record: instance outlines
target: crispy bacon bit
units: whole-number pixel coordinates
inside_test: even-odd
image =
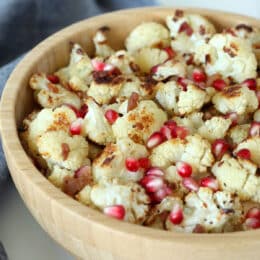
[[[194,55],[189,53],[185,53],[184,52],[183,57],[185,60],[187,65],[192,65],[193,63]]]
[[[205,233],[206,232],[204,227],[202,225],[198,224],[194,227],[194,228],[192,232],[193,233]]]
[[[63,160],[66,160],[68,157],[70,150],[70,148],[68,144],[66,143],[62,143],[61,146],[62,152],[62,156]]]
[[[90,184],[92,184],[92,177],[90,167],[84,166],[82,167],[78,170],[77,170],[72,178],[72,176],[66,176],[64,179],[62,187],[63,192],[64,192],[70,196],[74,196],[83,188],[87,185]],[[84,169],[83,171],[83,167],[84,167]],[[80,175],[79,173],[80,171]]]
[[[182,32],[184,32],[188,35],[186,36],[191,36],[193,34],[193,30],[190,25],[186,22],[183,22],[180,27],[178,32],[180,33]]]
[[[93,73],[93,77],[94,81],[98,84],[116,84],[123,81],[123,78],[119,76],[121,73],[119,69],[117,68],[112,69],[114,70],[106,71],[94,71]]]
[[[199,31],[200,36],[201,35],[205,35],[206,31],[205,26],[201,25],[200,24]]]
[[[183,17],[184,14],[183,10],[177,9],[175,12],[175,16],[178,17]]]
[[[127,112],[128,112],[136,108],[138,104],[139,97],[138,93],[134,92],[132,92],[132,93],[128,100]]]
[[[54,75],[48,75],[47,78],[50,82],[54,84],[58,84],[60,81],[58,76]]]
[[[225,46],[223,47],[223,51],[227,53],[230,57],[235,57],[236,55],[236,54],[232,49]]]
[[[206,54],[205,58],[205,62],[208,64],[209,63],[211,63],[211,58],[210,54]]]
[[[253,31],[252,27],[248,25],[244,24],[238,24],[235,28],[238,30],[242,29],[250,33],[251,32]]]

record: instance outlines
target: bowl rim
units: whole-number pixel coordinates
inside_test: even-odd
[[[227,15],[247,21],[252,24],[260,24],[258,19],[238,14],[201,8],[175,7],[145,7],[143,8],[136,8],[107,13],[83,20],[67,27],[50,36],[35,47],[21,60],[11,74],[6,84],[2,94],[0,108],[0,128],[3,146],[6,157],[9,157],[8,165],[13,164],[21,172],[23,172],[23,177],[41,193],[53,203],[57,203],[62,210],[83,219],[86,223],[96,226],[102,226],[106,231],[121,234],[125,234],[140,238],[147,240],[153,240],[157,243],[173,242],[178,243],[192,243],[199,246],[199,244],[209,245],[214,238],[215,247],[224,243],[227,239],[230,245],[234,245],[246,238],[247,243],[252,243],[260,234],[260,230],[248,231],[247,232],[241,231],[232,233],[196,234],[177,233],[164,231],[119,221],[110,218],[95,210],[85,206],[63,193],[47,180],[31,162],[20,142],[17,132],[17,128],[15,120],[15,106],[19,93],[19,86],[23,83],[20,76],[25,74],[49,48],[58,44],[64,40],[65,36],[73,32],[73,34],[82,29],[86,23],[95,21],[101,17],[109,19],[111,16],[119,13],[129,15],[137,12],[161,10],[167,12],[179,9],[204,15],[209,14],[213,12],[218,14]],[[12,169],[10,171],[12,176]]]

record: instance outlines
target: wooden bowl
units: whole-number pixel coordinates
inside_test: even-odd
[[[144,21],[163,21],[165,16],[174,12],[174,8],[143,8],[116,12],[91,18],[73,25],[53,35],[34,48],[20,63],[13,72],[8,81],[2,96],[0,114],[3,147],[11,174],[18,191],[32,214],[51,237],[76,256],[88,259],[135,259],[215,259],[260,259],[260,230],[252,231],[221,234],[188,234],[167,232],[131,224],[109,218],[95,210],[89,208],[72,199],[51,184],[33,165],[23,148],[18,137],[17,130],[23,119],[32,109],[34,104],[32,93],[28,86],[28,81],[31,75],[36,72],[42,72],[51,73],[68,62],[70,51],[70,41],[81,43],[89,54],[93,53],[92,35],[100,27],[106,25],[112,28],[109,38],[112,46],[117,49],[123,46],[123,41],[132,28]],[[187,9],[187,11],[205,15],[220,29],[226,26],[232,26],[238,23],[248,23],[254,26],[259,26],[260,22],[253,18],[222,12],[199,9]]]

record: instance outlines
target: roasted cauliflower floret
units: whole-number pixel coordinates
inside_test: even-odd
[[[235,112],[239,115],[245,114],[247,113],[254,112],[258,107],[258,101],[255,92],[244,86],[229,86],[231,87],[226,87],[224,90],[219,92],[213,96],[212,101],[216,109],[220,112],[224,114]]]
[[[213,173],[219,181],[220,185],[223,190],[238,194],[241,200],[246,200],[251,199],[256,202],[260,202],[260,181],[259,177],[255,175],[257,169],[256,165],[247,160],[239,159],[232,158],[231,156],[227,154],[223,156],[222,160],[215,163],[212,168]]]
[[[84,164],[88,155],[88,144],[86,140],[81,136],[76,135],[71,137],[64,131],[61,130],[57,131],[50,131],[45,133],[37,140],[37,144],[39,151],[40,155],[45,159],[50,169],[52,169],[54,165],[58,165],[59,167],[74,171]]]
[[[117,138],[130,137],[134,142],[144,144],[151,134],[160,128],[167,119],[166,113],[157,106],[153,101],[149,100],[140,101],[137,107],[126,114],[122,117],[118,118],[112,126],[114,134]]]
[[[253,52],[250,44],[247,40],[236,37],[229,34],[215,34],[208,43],[204,44],[197,48],[195,55],[195,60],[197,60],[204,64],[205,70],[208,75],[212,75],[217,73],[221,74],[224,78],[231,77],[237,82],[241,82],[248,78],[252,78],[256,77],[256,72],[257,64],[255,56]]]
[[[165,80],[166,79],[172,76],[176,76],[183,77],[186,75],[187,71],[187,67],[185,62],[184,61],[184,60],[179,59],[175,58],[177,59],[171,59],[161,64],[156,67],[152,77],[156,80],[159,81]]]
[[[198,129],[198,133],[203,137],[207,139],[211,142],[215,140],[216,139],[224,138],[232,122],[231,119],[226,119],[222,117],[218,116],[215,116],[210,119],[205,121],[203,125]]]
[[[85,117],[83,121],[83,135],[87,135],[90,140],[98,144],[103,145],[108,144],[106,143],[114,142],[115,140],[111,126],[108,122],[104,115],[104,112],[101,107],[98,106],[92,98],[87,98],[85,102],[88,107],[88,112]]]
[[[251,155],[251,160],[260,167],[260,137],[256,137],[251,137],[238,144],[238,145],[234,151],[234,153],[236,153],[240,150],[243,149],[247,149],[250,151]]]
[[[257,110],[256,110],[253,117],[254,121],[259,122],[260,122],[260,109],[259,109]]]
[[[144,189],[139,185],[130,181],[128,184],[121,184],[116,180],[110,180],[112,181],[102,182],[93,186],[90,196],[91,201],[95,206],[101,210],[108,206],[119,205],[124,206],[126,212],[124,220],[133,223],[139,223],[139,224],[143,223],[147,216],[149,209],[149,205],[150,201],[148,196],[146,194]]]
[[[214,25],[210,23],[207,19],[199,15],[191,14],[185,14],[182,10],[177,10],[174,16],[166,16],[166,23],[170,31],[171,39],[172,37],[171,45],[173,49],[179,52],[184,53],[192,53],[197,46],[202,44],[206,42],[215,32]]]
[[[104,57],[104,58],[108,57],[114,53],[114,50],[108,45],[107,40],[106,34],[110,29],[110,28],[105,26],[100,28],[99,28],[93,38],[93,40],[95,48],[95,55],[100,57]]]
[[[93,206],[91,199],[91,195],[92,187],[93,186],[87,185],[76,195],[76,199],[80,202],[88,206]]]
[[[231,139],[233,144],[235,144],[237,145],[244,141],[248,136],[248,133],[250,126],[249,124],[245,124],[241,125],[238,125],[233,127],[229,130],[228,135]]]
[[[204,232],[219,232],[230,231],[234,230],[235,225],[240,224],[242,219],[242,207],[240,203],[238,198],[225,191],[219,191],[215,193],[209,188],[200,188],[197,193],[193,192],[189,193],[185,198],[185,204],[183,208],[184,218],[180,225],[173,225],[169,219],[166,222],[166,226],[168,230],[176,231],[181,232],[195,232],[197,225],[200,225]]]
[[[64,178],[67,176],[74,176],[74,171],[59,167],[58,165],[54,165],[51,171],[49,177],[48,175],[48,180],[54,184],[57,187],[61,188],[63,183]]]
[[[116,144],[108,144],[100,155],[94,161],[92,170],[95,181],[99,181],[102,179],[110,177],[115,177],[126,183],[131,180],[136,181],[140,180],[143,176],[143,172],[141,169],[136,172],[132,172],[128,171],[125,165],[126,158],[133,158],[138,159],[143,157],[147,157],[148,153],[146,149],[143,145],[135,143],[129,138],[125,138],[123,139],[119,139]]]
[[[30,80],[30,87],[34,90],[36,91],[34,93],[37,103],[39,103],[42,107],[47,108],[52,108],[57,107],[63,104],[70,104],[76,107],[77,108],[79,108],[81,103],[80,98],[74,93],[66,89],[59,84],[54,84],[49,81],[45,73],[39,73],[33,75]]]
[[[141,71],[148,73],[150,72],[153,67],[157,65],[165,62],[168,58],[167,52],[161,49],[155,48],[143,48],[135,52],[134,56],[136,64],[140,67]]]
[[[83,49],[79,44],[74,44],[72,50],[70,60],[70,62],[68,66],[57,71],[55,74],[60,78],[62,85],[67,87],[73,90],[74,91],[80,91],[84,92],[87,90],[90,83],[92,79],[91,72],[92,74],[93,69],[90,58],[88,56]]]
[[[128,51],[132,53],[140,49],[147,47],[156,47],[161,46],[159,47],[169,46],[170,44],[170,38],[169,31],[161,24],[154,22],[146,22],[139,25],[132,30],[126,39],[125,43],[127,51]]]

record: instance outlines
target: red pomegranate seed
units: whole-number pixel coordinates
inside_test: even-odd
[[[223,139],[217,139],[213,142],[212,147],[212,152],[217,159],[221,159],[222,157],[226,152],[229,148],[229,144]]]
[[[191,191],[197,191],[199,190],[199,186],[195,179],[194,179],[190,177],[186,178],[183,178],[182,181],[182,185],[186,188]]]
[[[164,174],[163,170],[159,169],[161,168],[155,167],[153,167],[149,169],[146,173],[146,175],[159,176],[159,177],[164,176]]]
[[[189,36],[191,36],[193,32],[193,29],[191,27],[187,22],[183,22],[180,27],[178,32],[180,32],[178,33],[184,32]]]
[[[150,147],[150,149],[155,147],[156,146],[157,146],[166,140],[162,133],[160,132],[155,132],[148,138],[147,143],[148,144],[146,144],[149,149]]]
[[[181,87],[182,85],[182,90],[185,91],[187,91],[187,85],[190,83],[188,79],[181,77],[180,76],[177,80],[177,82]]]
[[[176,130],[175,129],[177,125],[177,123],[176,122],[172,120],[169,120],[167,121],[163,124],[172,130]]]
[[[88,111],[88,106],[85,104],[83,104],[79,110],[77,110],[76,114],[78,118],[84,118]]]
[[[93,67],[95,71],[104,71],[105,65],[107,65],[103,62],[96,59],[92,59],[91,62]]]
[[[119,115],[118,114],[115,110],[109,109],[105,112],[105,116],[107,120],[110,124],[112,124],[117,120]]]
[[[179,160],[176,164],[177,173],[182,177],[184,178],[186,177],[190,177],[192,174],[192,168],[188,163],[180,161]]]
[[[207,78],[206,74],[201,70],[199,69],[194,69],[193,74],[192,72],[192,77],[194,81],[199,83],[202,82],[206,82]]]
[[[256,91],[257,87],[257,84],[255,79],[253,78],[249,79],[246,79],[242,84],[242,85],[247,87],[251,90]]]
[[[140,167],[144,169],[149,169],[151,167],[151,163],[149,158],[145,157],[141,158],[140,157],[138,161],[140,166]]]
[[[164,126],[161,127],[160,131],[165,138],[169,140],[170,139],[172,138],[172,133],[171,129],[164,125]]]
[[[81,177],[79,176],[85,175],[85,176],[89,174],[90,174],[91,168],[89,165],[86,165],[79,168],[79,169],[75,171],[74,176],[76,178]]]
[[[260,136],[260,122],[254,122],[256,121],[252,122],[249,130],[249,135],[253,137],[254,136]]]
[[[171,47],[169,46],[162,49],[167,53],[168,57],[168,59],[172,59],[175,55],[175,53]]]
[[[163,187],[164,186],[164,182],[162,178],[160,177],[149,175],[144,177],[143,177],[140,182],[141,185],[145,188],[147,192],[152,193],[157,191]]]
[[[50,82],[54,84],[58,84],[60,81],[58,76],[54,75],[48,75],[47,78]]]
[[[236,154],[237,157],[243,159],[250,160],[251,156],[251,154],[250,150],[246,149],[243,149],[239,150]]]
[[[224,116],[224,118],[229,119],[231,119],[231,126],[234,126],[238,124],[238,114],[235,112],[231,112],[227,114]]]
[[[252,208],[247,211],[246,218],[252,218],[259,219],[260,221],[260,209],[256,207],[254,207]]]
[[[212,85],[217,91],[221,91],[227,86],[226,82],[222,79],[216,79],[212,84]]]
[[[161,65],[160,64],[153,66],[150,70],[150,71],[152,74],[156,74],[158,70],[158,67]]]
[[[200,180],[200,186],[203,187],[207,187],[211,189],[215,192],[218,191],[219,187],[218,181],[213,177],[209,176],[205,177]]]
[[[105,207],[103,211],[104,213],[105,214],[109,216],[120,220],[124,219],[125,215],[125,209],[123,205],[116,205],[112,206],[109,206]]]
[[[256,218],[247,218],[245,221],[245,225],[249,228],[253,229],[257,229],[260,228],[260,220]]]
[[[185,139],[186,137],[189,133],[188,129],[185,127],[181,126],[177,126],[175,129],[176,138],[177,137],[179,137],[181,139]]]
[[[184,217],[183,214],[182,208],[179,206],[181,205],[175,204],[171,212],[170,213],[169,218],[172,224],[177,225],[178,225],[182,222]]]
[[[172,190],[168,187],[166,186],[168,185],[164,185],[162,188],[157,191],[153,193],[150,193],[149,195],[151,199],[152,202],[157,203],[161,202],[166,196],[167,198],[167,196],[172,194]]]
[[[135,172],[139,170],[140,166],[139,161],[136,159],[131,157],[127,157],[129,158],[126,158],[125,163],[125,167],[126,167],[128,171]]]
[[[78,119],[71,123],[69,130],[70,130],[71,135],[80,135],[81,133],[82,125],[83,121],[82,118],[78,118]]]

